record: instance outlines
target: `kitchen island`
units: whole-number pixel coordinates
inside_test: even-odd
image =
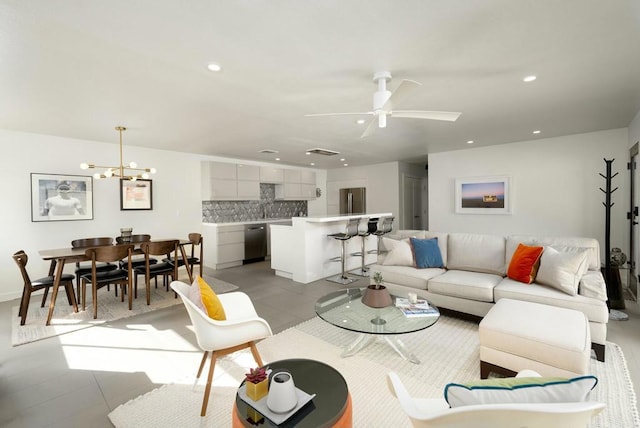
[[[271,224],[271,266],[275,271],[276,275],[292,279],[293,281],[306,284],[324,278],[339,274],[341,270],[341,263],[329,260],[341,255],[341,242],[328,236],[330,234],[344,232],[346,228],[347,220],[354,218],[362,219],[388,217],[392,213],[372,213],[374,214],[340,215],[309,217],[293,217],[291,226]],[[357,236],[347,241],[346,250],[346,271],[354,270],[361,266],[361,257],[349,254],[361,251],[362,238]],[[377,248],[377,236],[367,236],[365,244],[365,252],[372,250]],[[377,254],[365,254],[365,264],[370,264],[376,262]]]

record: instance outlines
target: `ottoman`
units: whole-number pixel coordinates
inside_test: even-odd
[[[500,299],[479,324],[480,360],[481,379],[486,379],[490,372],[511,376],[524,369],[531,369],[544,376],[572,377],[587,374],[590,368],[591,345],[590,330],[586,316],[579,311],[536,303],[507,299]]]

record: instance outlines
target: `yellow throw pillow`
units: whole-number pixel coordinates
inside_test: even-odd
[[[223,307],[219,299],[215,293],[207,283],[198,275],[197,281],[199,286],[202,302],[210,318],[221,321],[226,319],[226,315]]]

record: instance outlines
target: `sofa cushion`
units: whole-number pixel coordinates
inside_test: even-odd
[[[444,267],[437,238],[427,239],[410,238],[410,242],[414,260],[415,262],[415,267],[419,269],[428,268],[440,268]]]
[[[461,233],[450,233],[448,241],[447,268],[454,270],[460,270],[486,273],[504,276],[506,271],[505,266],[505,240],[502,236]]]
[[[408,238],[413,237],[421,239],[425,238],[425,230],[408,230],[404,229],[402,230],[394,231],[389,233],[384,236],[388,238],[395,240],[400,240]]]
[[[591,391],[599,381],[595,376],[588,375],[569,379],[558,377],[517,377],[485,379],[464,384],[450,383],[445,386],[444,397],[452,408],[468,405],[502,404],[513,403],[565,403],[586,401]]]
[[[403,266],[414,266],[414,262],[412,250],[408,240],[409,239],[395,240],[384,238],[385,242],[385,247],[389,250],[382,262],[383,265]]]
[[[577,310],[584,313],[590,322],[607,323],[609,318],[606,302],[579,295],[572,296],[553,288],[535,283],[526,285],[508,278],[504,278],[494,289],[494,297],[496,302],[504,298],[543,304]]]
[[[430,280],[429,279],[428,289],[431,293],[479,301],[490,302],[494,301],[493,288],[502,281],[502,277],[498,275],[483,273],[454,270],[450,270],[445,273]]]
[[[560,249],[550,246],[545,246],[541,259],[536,282],[553,287],[570,295],[574,296],[577,294],[579,282],[586,271],[588,266],[588,250],[581,248],[573,248],[565,247]]]
[[[530,246],[520,243],[511,258],[507,272],[508,277],[514,280],[528,284],[532,283],[534,280],[539,267],[540,259],[544,248],[540,246]]]
[[[608,298],[607,294],[606,285],[604,278],[600,271],[587,271],[582,277],[579,284],[578,294],[582,296],[594,298],[606,302]]]
[[[370,272],[381,272],[386,283],[395,284],[422,290],[427,290],[428,286],[428,280],[444,273],[446,269],[438,268],[417,269],[413,267],[403,266],[388,266],[377,264],[369,266]]]
[[[544,237],[528,235],[509,235],[506,241],[506,256],[508,261],[520,242],[530,245],[544,246],[563,247],[585,248],[588,249],[588,270],[600,270],[600,252],[598,240],[592,238],[576,237]]]

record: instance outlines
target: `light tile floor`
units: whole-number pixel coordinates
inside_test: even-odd
[[[180,305],[112,323],[104,327],[96,327],[16,347],[10,345],[11,326],[10,321],[11,308],[19,303],[15,300],[0,304],[0,427],[112,427],[107,415],[117,406],[166,383],[193,376],[201,356],[196,344],[185,309]],[[342,286],[324,280],[305,285],[275,276],[267,261],[215,272],[216,276],[223,280],[237,285],[251,297],[259,314],[268,321],[276,333],[315,316],[313,308],[317,298]],[[635,302],[628,302],[626,311],[630,316],[630,321],[610,321],[608,340],[618,343],[623,348],[636,390],[640,384],[640,310]],[[365,286],[369,280],[361,279],[351,286]]]

